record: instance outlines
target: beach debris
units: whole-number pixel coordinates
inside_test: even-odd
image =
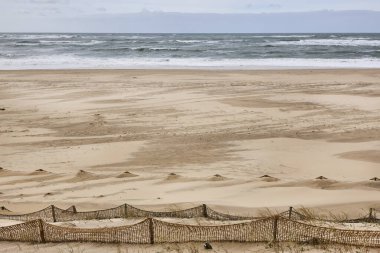
[[[320,176],[314,179],[323,180],[327,180],[327,178],[323,176]]]
[[[135,177],[139,176],[128,171],[126,171],[121,174],[116,177],[119,178],[123,178],[131,177]]]
[[[213,249],[211,244],[209,242],[205,242],[204,245],[204,249],[209,250]]]
[[[54,195],[52,194],[54,193],[49,192],[44,195],[45,197],[50,196]]]
[[[271,176],[264,174],[266,175],[264,175],[259,178],[271,178]]]
[[[374,177],[369,180],[373,181],[380,181],[380,178],[376,177]]]
[[[7,109],[3,108],[0,108],[0,111],[5,111]]]

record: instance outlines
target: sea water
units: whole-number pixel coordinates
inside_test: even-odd
[[[1,33],[0,38],[0,69],[42,69],[113,68],[121,69],[148,68],[217,68],[240,69],[295,68],[380,68],[380,34],[19,34]]]

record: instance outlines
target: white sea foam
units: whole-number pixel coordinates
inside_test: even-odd
[[[193,44],[196,43],[211,44],[216,44],[221,42],[217,40],[176,40],[176,42],[183,43]]]
[[[253,35],[249,37],[256,38],[311,38],[316,36],[314,35]]]
[[[201,40],[175,40],[176,42],[183,43],[195,43],[204,42]]]
[[[307,46],[380,46],[380,40],[376,40],[356,39],[307,39],[309,40],[289,41],[282,41],[271,43],[271,45],[288,45]]]
[[[206,58],[104,58],[82,57],[67,55],[53,55],[42,57],[33,57],[14,59],[0,58],[0,69],[75,69],[118,68],[126,69],[141,68],[177,68],[181,69],[192,68],[209,68],[232,69],[261,69],[284,68],[380,68],[380,59],[363,58],[361,59],[302,59],[292,58],[258,59],[222,59],[218,60]]]
[[[94,45],[104,43],[105,41],[94,40],[88,41],[84,41],[66,40],[40,40],[39,42],[40,44],[55,45],[77,45],[81,46],[88,45]]]
[[[77,37],[78,35],[59,34],[5,34],[6,37],[14,39],[26,40],[41,39],[69,39]]]

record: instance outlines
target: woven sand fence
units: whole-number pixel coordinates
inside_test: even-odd
[[[380,211],[374,208],[370,208],[370,210],[369,214],[361,218],[348,220],[347,222],[352,223],[363,223],[361,222],[375,223],[380,224],[380,217],[377,217],[378,214],[380,214]]]
[[[205,217],[205,205],[203,205],[183,210],[173,211],[161,211],[163,212],[151,211],[143,210],[132,206],[130,205],[126,205],[126,210],[127,217],[153,217],[162,218],[166,217],[167,218],[192,218]]]
[[[55,221],[63,221],[84,220],[101,219],[124,218],[136,218],[157,217],[180,218],[192,218],[203,217],[204,210],[203,206],[200,206],[183,210],[173,211],[164,211],[160,212],[156,211],[150,211],[144,210],[134,207],[130,205],[125,204],[120,206],[113,208],[101,210],[84,212],[78,212],[72,208],[71,210],[66,209],[66,210],[55,207],[54,209],[55,217]]]
[[[205,211],[205,215],[204,216],[210,219],[217,220],[231,221],[240,220],[250,220],[255,219],[254,217],[250,217],[246,216],[247,217],[242,216],[232,215],[219,212],[212,209],[204,205],[206,209]]]
[[[297,210],[292,207],[291,206],[289,210],[279,214],[281,217],[288,218],[294,220],[317,220],[325,222],[346,223],[375,223],[380,224],[380,219],[376,217],[377,211],[376,209],[372,208],[369,209],[369,214],[363,216],[359,218],[351,219],[330,219],[314,217],[313,215],[305,214]]]
[[[338,244],[363,246],[376,247],[380,247],[380,231],[348,230],[338,229],[327,227],[315,226],[277,216],[258,220],[228,225],[215,225],[211,226],[197,225],[188,225],[171,223],[151,218],[146,219],[136,224],[118,227],[100,228],[71,228],[58,226],[47,223],[41,220],[30,221],[25,223],[0,228],[0,241],[46,242],[89,242],[112,243],[132,243],[136,244],[161,243],[204,242],[204,241],[233,242],[292,242],[316,244],[327,244],[331,243]]]
[[[63,209],[56,207],[53,205],[41,210],[32,213],[16,215],[0,215],[0,219],[7,219],[23,221],[29,221],[39,219],[48,222],[65,221],[102,219],[123,218],[146,218],[150,217],[155,218],[195,218],[204,217],[209,219],[229,221],[250,220],[259,219],[256,217],[232,215],[220,212],[214,210],[204,204],[199,206],[183,210],[169,211],[151,211],[145,210],[126,204],[120,206],[108,209],[82,212],[78,212],[75,206],[72,206],[67,209]],[[311,217],[296,210],[291,207],[288,211],[280,213],[279,216],[294,220],[317,220],[329,222],[350,223],[361,223],[365,222],[372,223],[376,223],[380,224],[380,220],[376,216],[376,210],[371,207],[369,214],[360,218],[354,219],[331,220],[327,219],[320,219],[315,217]]]
[[[139,223],[132,225],[116,227],[106,228],[93,228],[89,229],[79,228],[69,228],[52,225],[47,223],[43,223],[44,242],[88,242],[111,243],[121,243],[142,244],[146,244],[151,242],[150,230],[150,223],[151,223],[149,219],[145,219],[145,220]]]
[[[65,209],[66,211],[77,212],[76,207],[77,206],[73,205],[69,207],[70,208]]]
[[[33,220],[35,221],[30,221],[25,223],[9,226],[4,227],[0,227],[0,240],[3,241],[7,241],[30,242],[43,242],[43,235],[41,234],[42,228],[42,224],[41,220]]]
[[[170,223],[153,219],[153,225],[154,243],[172,243],[195,242],[216,241],[223,242],[221,241],[229,242],[264,242],[271,241],[273,237],[273,221],[270,217],[265,219],[237,224],[228,225],[210,226],[190,225],[186,225]]]
[[[55,221],[54,216],[54,206],[50,206],[48,207],[43,209],[32,213],[17,215],[0,215],[0,219],[6,219],[22,221],[30,221],[34,220],[41,219],[48,222],[53,222]]]
[[[380,231],[351,230],[338,229],[330,227],[325,227],[315,226],[308,224],[302,223],[300,222],[279,217],[276,223],[277,230],[276,235],[276,240],[283,242],[297,242],[315,244],[335,243],[349,245],[365,246],[376,247],[380,247]]]
[[[82,212],[77,212],[75,207],[75,209],[71,207],[71,210],[66,209],[66,210],[55,207],[53,207],[54,218],[54,222],[56,221],[60,222],[63,221],[86,220],[94,220],[118,218],[126,218],[126,205],[122,205],[117,207],[108,209],[92,211]]]

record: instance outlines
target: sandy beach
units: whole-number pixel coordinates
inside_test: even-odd
[[[380,208],[380,181],[370,181],[375,177],[380,177],[380,70],[352,69],[346,70],[267,70],[257,71],[199,70],[98,70],[0,71],[0,204],[15,213],[24,213],[38,210],[52,204],[65,208],[75,204],[81,211],[112,207],[125,203],[154,210],[163,210],[190,207],[204,202],[218,210],[238,214],[255,215],[265,208],[275,211],[285,211],[289,206],[313,208],[319,212],[345,213],[353,218],[368,212],[369,207]],[[317,176],[325,176],[326,180],[317,180]]]

